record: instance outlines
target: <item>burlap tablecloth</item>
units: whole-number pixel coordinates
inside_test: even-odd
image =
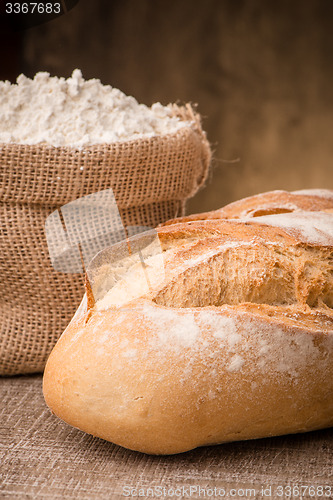
[[[333,495],[320,495],[321,487],[330,487],[333,493],[333,429],[303,434],[200,448],[183,454],[162,457],[145,455],[130,451],[88,435],[67,425],[50,413],[43,400],[41,375],[0,379],[1,422],[0,441],[0,497],[6,499],[74,499],[78,500],[132,498],[179,498],[333,498]],[[288,485],[308,492],[303,495],[288,496]],[[278,496],[281,491],[285,496]]]

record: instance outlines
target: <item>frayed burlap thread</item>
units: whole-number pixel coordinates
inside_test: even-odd
[[[72,317],[83,296],[83,274],[62,274],[53,269],[49,258],[44,225],[49,214],[69,202],[86,195],[110,188],[113,190],[124,226],[142,225],[153,227],[166,220],[184,214],[185,201],[195,194],[207,177],[211,156],[209,144],[202,129],[199,116],[190,105],[183,106],[171,105],[172,113],[188,123],[175,133],[113,144],[91,146],[80,150],[68,147],[53,147],[45,145],[20,145],[4,144],[0,146],[0,260],[1,282],[0,313],[0,375],[12,375],[39,372],[43,370],[50,351]]]

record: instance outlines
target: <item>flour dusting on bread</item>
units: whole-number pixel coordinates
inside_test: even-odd
[[[152,323],[152,327],[161,343],[166,343],[175,346],[179,345],[188,347],[194,343],[200,335],[200,330],[198,325],[195,320],[194,316],[191,312],[180,317],[174,309],[170,308],[158,308],[148,303],[144,305],[142,312],[145,318]]]
[[[267,216],[263,216],[257,217],[250,222],[257,224],[262,223],[282,228],[292,235],[295,235],[305,242],[311,244],[328,245],[326,246],[333,245],[333,226],[331,214],[323,212],[313,212],[310,217],[308,212],[296,212],[298,213],[275,214]]]

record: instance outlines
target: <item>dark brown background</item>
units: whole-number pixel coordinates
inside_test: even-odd
[[[113,85],[149,105],[153,102],[189,101],[197,103],[214,152],[213,168],[206,186],[187,206],[187,213],[212,209],[238,198],[271,189],[298,189],[312,187],[333,188],[332,171],[333,145],[333,0],[200,0],[80,0],[79,4],[65,15],[48,23],[20,32],[20,48],[8,55],[15,42],[7,38],[7,53],[2,59],[1,78],[14,79],[20,71],[32,77],[37,71],[45,70],[54,75],[68,77],[74,68],[81,68],[85,78],[100,78],[103,83]]]

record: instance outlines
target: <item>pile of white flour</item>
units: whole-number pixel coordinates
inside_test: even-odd
[[[32,80],[21,74],[17,79],[17,84],[12,84],[8,81],[0,82],[0,143],[35,144],[46,143],[53,146],[70,146],[78,148],[88,145],[130,140],[157,135],[164,135],[175,131],[184,126],[184,122],[172,116],[170,109],[158,103],[153,104],[150,108],[143,104],[139,104],[134,97],[128,96],[119,90],[108,85],[103,85],[98,79],[84,80],[81,71],[76,69],[69,79],[52,77],[46,72],[38,72]]]

